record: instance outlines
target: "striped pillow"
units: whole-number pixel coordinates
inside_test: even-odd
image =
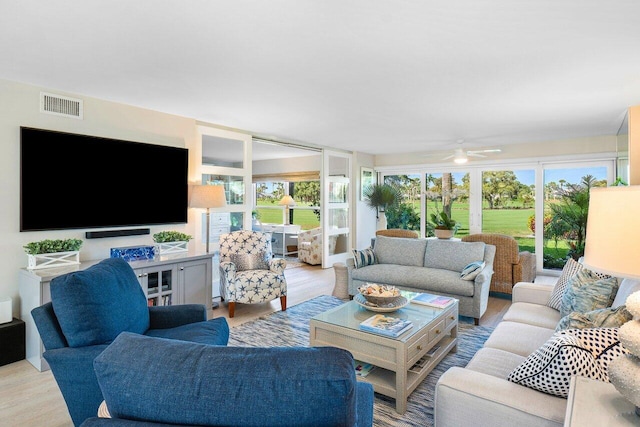
[[[546,305],[559,311],[562,303],[562,297],[566,291],[568,282],[583,268],[583,265],[579,263],[572,258],[569,258],[565,265],[559,278]]]
[[[376,257],[373,249],[370,247],[363,250],[357,250],[353,249],[352,251],[355,263],[355,269],[362,267],[370,265],[376,264]]]

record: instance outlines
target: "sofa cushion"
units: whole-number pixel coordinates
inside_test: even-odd
[[[537,326],[553,330],[555,329],[561,317],[559,311],[545,305],[522,302],[512,303],[502,319],[503,321],[516,322]]]
[[[357,269],[366,266],[376,264],[376,258],[374,250],[370,247],[363,250],[352,250],[356,270]]]
[[[502,350],[526,357],[542,346],[554,333],[554,329],[514,322],[502,321],[497,326],[494,331],[483,346]]]
[[[403,288],[407,288],[427,291],[438,294],[447,294],[470,297],[474,295],[474,282],[461,279],[458,272],[453,271],[400,265],[382,264],[376,264],[361,268],[352,270],[351,274],[353,280],[365,282],[371,282],[394,285]]]
[[[531,355],[507,377],[509,381],[550,394],[562,397],[567,397],[572,376],[579,375],[601,381],[608,382],[608,365],[611,360],[626,353],[619,341],[617,328],[594,328],[592,329],[573,329],[555,333],[547,342]]]
[[[381,236],[377,236],[375,246],[375,255],[378,263],[383,264],[393,264],[419,267],[423,266],[425,248],[427,244],[426,239],[416,239],[400,238]]]
[[[526,357],[502,350],[488,347],[484,347],[478,350],[466,367],[467,369],[504,379],[515,369],[526,360]]]
[[[464,268],[460,274],[460,278],[464,280],[474,280],[482,271],[486,264],[484,261],[476,261],[469,264]]]
[[[584,313],[598,309],[609,307],[614,300],[619,286],[618,279],[614,277],[602,278],[599,274],[585,268],[581,268],[578,272],[567,284],[567,289],[563,295],[560,310],[562,318],[572,312],[577,312]]]
[[[428,240],[424,256],[423,266],[431,268],[444,269],[460,273],[467,265],[475,261],[484,260],[485,246],[485,242],[461,242],[438,239]]]
[[[260,418],[260,425],[356,425],[356,382],[352,355],[344,350],[331,347],[280,347],[258,348],[211,346],[123,333],[95,359],[94,365],[97,377],[110,413],[117,418],[139,419],[159,423],[187,425],[255,425],[256,417]],[[229,410],[229,408],[244,408],[244,410]]]
[[[56,277],[51,281],[50,288],[53,308],[63,333],[70,347],[79,347],[109,343],[124,331],[142,334],[150,327],[149,312],[145,295],[133,270],[127,262],[120,258],[108,258],[84,270]]]
[[[573,312],[562,318],[558,323],[555,330],[557,331],[574,328],[578,329],[602,327],[609,328],[618,328],[628,321],[632,319],[632,315],[624,305],[615,308],[609,307],[603,309],[599,309],[585,313]]]

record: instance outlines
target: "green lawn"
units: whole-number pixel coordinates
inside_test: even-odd
[[[301,226],[301,229],[306,230],[320,226],[319,220],[312,210],[294,210],[293,224]],[[269,223],[282,224],[282,211],[279,209],[260,208],[258,205],[257,210],[259,213],[259,220],[263,223]],[[271,206],[279,206],[274,201]]]

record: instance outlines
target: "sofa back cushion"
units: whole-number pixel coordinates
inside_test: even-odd
[[[382,264],[393,264],[419,267],[423,266],[425,250],[427,243],[426,239],[405,238],[401,238],[381,236],[377,236],[374,249],[377,263]]]
[[[356,425],[356,378],[351,354],[344,350],[331,347],[272,347],[266,348],[222,347],[122,333],[94,362],[95,371],[109,411],[112,417],[152,421],[157,423],[201,425]]]
[[[424,257],[423,266],[431,268],[436,268],[459,272],[462,272],[465,267],[471,263],[484,260],[486,243],[482,242],[463,242],[439,239],[433,239],[428,241]]]
[[[126,331],[142,334],[150,328],[149,312],[145,295],[133,270],[127,262],[120,258],[109,258],[85,270],[71,273],[53,279],[50,286],[53,309],[70,348],[109,343],[117,337],[121,332]]]

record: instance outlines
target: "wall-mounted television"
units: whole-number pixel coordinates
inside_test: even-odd
[[[105,138],[25,127],[20,128],[21,155],[20,160],[20,231],[29,231],[96,228],[187,223],[188,183],[188,150],[183,148]]]

